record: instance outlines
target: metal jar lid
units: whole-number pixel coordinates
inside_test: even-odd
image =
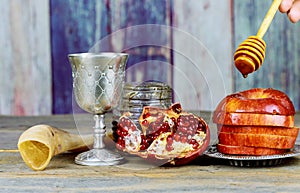
[[[158,82],[143,82],[141,83],[135,82],[131,83],[126,83],[124,87],[123,94],[123,99],[126,99],[130,101],[133,100],[172,100],[172,90],[170,86],[164,83]]]
[[[122,97],[121,102],[117,110],[121,115],[125,112],[130,112],[132,115],[132,119],[137,119],[141,114],[143,110],[143,107],[148,106],[153,106],[163,108],[169,108],[172,103],[172,90],[170,86],[164,83],[158,82],[131,82],[129,83],[125,83]]]

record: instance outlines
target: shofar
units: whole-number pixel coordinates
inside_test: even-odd
[[[37,125],[25,130],[19,138],[18,144],[18,148],[23,160],[31,169],[36,170],[44,170],[48,165],[52,157],[58,154],[69,151],[80,151],[88,149],[93,143],[93,135],[86,136],[82,136],[74,134],[69,133],[60,129],[54,128],[50,126],[46,125]]]

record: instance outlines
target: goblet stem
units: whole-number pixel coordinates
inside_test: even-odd
[[[104,138],[106,134],[106,132],[105,127],[106,129],[105,120],[105,115],[103,114],[99,114],[101,115],[95,114],[97,115],[94,115],[95,124],[94,131],[94,148],[97,149],[105,148]]]
[[[106,134],[105,125],[105,115],[103,114],[98,114],[94,115],[95,124],[94,129],[94,148],[86,152],[84,152],[76,156],[75,161],[75,163],[82,165],[98,166],[111,165],[116,165],[121,163],[124,162],[124,158],[119,154],[116,152],[106,149],[105,148],[104,138]]]

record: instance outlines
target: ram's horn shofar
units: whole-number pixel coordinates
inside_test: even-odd
[[[52,157],[58,154],[69,151],[83,151],[87,149],[92,145],[93,141],[93,135],[83,136],[70,133],[60,129],[54,128],[48,125],[36,125],[23,132],[19,139],[18,144],[18,148],[23,160],[31,169],[36,170],[44,170],[48,165]]]

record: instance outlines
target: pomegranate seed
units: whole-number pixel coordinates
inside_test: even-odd
[[[117,130],[117,135],[120,136],[122,136],[122,130],[120,129]]]
[[[187,127],[181,127],[177,129],[183,133],[187,133],[188,129]]]
[[[149,134],[148,133],[147,138],[148,143],[149,141],[152,142],[155,138],[153,134]]]
[[[140,149],[141,150],[145,150],[146,149],[146,145],[145,144],[141,144]]]
[[[177,119],[178,122],[183,121],[183,116],[181,114]]]
[[[180,114],[182,111],[181,105],[178,103],[177,103],[173,105],[172,106],[171,108],[175,113]]]
[[[119,136],[118,138],[118,142],[122,142],[123,141],[123,137]]]
[[[155,139],[161,134],[157,132],[155,134],[154,132],[154,137]]]
[[[169,124],[166,122],[165,121],[162,125],[160,130],[164,132],[168,132],[170,129]]]
[[[175,135],[174,133],[174,140],[177,142],[181,141],[180,140],[180,136],[177,132]]]
[[[124,122],[120,122],[118,125],[119,127],[124,128],[125,126]]]
[[[188,117],[183,115],[182,114],[181,119],[184,123],[185,122],[188,121]]]
[[[186,133],[188,134],[186,135],[193,135],[194,134],[193,130],[189,129],[189,131],[188,129]]]
[[[125,136],[129,134],[128,133],[127,131],[122,131],[122,132],[121,136]]]
[[[180,127],[182,127],[184,125],[183,122],[184,121],[179,121],[178,123],[177,121],[177,126]]]
[[[173,136],[171,135],[170,134],[167,138],[167,144],[172,144],[173,142]]]
[[[117,143],[116,145],[118,149],[122,150],[126,147],[121,145],[122,144]]]
[[[146,119],[142,121],[142,125],[146,127],[150,126],[149,125],[149,123]]]
[[[189,143],[191,144],[195,144],[197,141],[195,139],[191,139]]]
[[[147,139],[146,138],[142,138],[141,141],[142,145],[143,144],[147,143]]]
[[[186,143],[187,141],[187,137],[186,136],[182,136],[181,139],[181,143]]]
[[[197,149],[199,147],[199,143],[197,142],[196,142],[192,145],[193,149]]]
[[[151,116],[149,112],[148,112],[143,115],[143,119],[145,119]]]
[[[167,143],[166,150],[170,152],[171,151],[174,149],[171,143],[170,145],[168,144]]]
[[[133,131],[137,130],[136,129],[135,125],[132,123],[130,125],[130,129]]]
[[[199,120],[198,127],[198,128],[202,128],[203,126],[203,125]]]
[[[124,119],[126,120],[124,122],[126,126],[129,126],[131,123],[132,122],[128,119]]]
[[[171,119],[175,124],[176,120],[175,117],[172,117]]]
[[[197,119],[196,120],[193,116],[191,119],[191,116],[189,121],[191,125],[195,123]]]
[[[151,138],[147,137],[146,140],[147,143],[150,144],[151,144],[153,140]]]
[[[202,132],[200,131],[205,132],[205,128],[201,123],[202,127],[198,127],[197,130],[197,131]]]

